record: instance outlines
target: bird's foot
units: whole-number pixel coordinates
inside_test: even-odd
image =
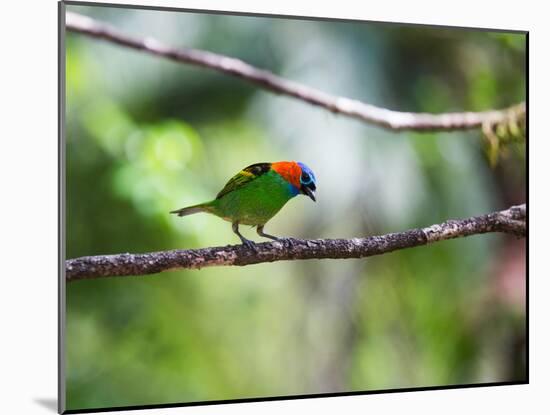
[[[256,243],[251,240],[245,239],[247,238],[242,238],[241,241],[242,241],[242,245],[248,248],[249,249],[256,251]]]
[[[285,245],[288,245],[289,248],[294,248],[296,240],[294,238],[290,237],[281,237],[276,239],[281,242]]]

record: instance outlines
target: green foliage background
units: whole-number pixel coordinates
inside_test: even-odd
[[[70,409],[455,384],[525,380],[525,242],[498,235],[484,235],[403,251],[364,260],[303,261],[173,272],[154,276],[79,281],[67,285],[67,404]],[[66,189],[66,257],[213,246],[239,242],[226,222],[204,214],[180,219],[168,214],[170,210],[211,199],[233,174],[254,161],[300,160],[311,166],[318,178],[318,204],[298,197],[265,227],[269,233],[309,238],[350,237],[396,231],[504,208],[525,201],[525,144],[509,147],[494,170],[487,164],[481,132],[425,133],[391,133],[289,98],[267,93],[241,81],[211,71],[177,64],[80,35],[67,33]],[[398,110],[441,112],[501,108],[525,99],[525,35],[393,25],[230,16],[75,6],[67,9],[103,20],[130,34],[155,37],[171,45],[200,48],[232,56],[325,91]]]

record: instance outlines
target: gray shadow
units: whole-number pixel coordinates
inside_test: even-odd
[[[57,399],[53,398],[35,398],[34,401],[38,404],[51,411],[55,413],[57,413]]]

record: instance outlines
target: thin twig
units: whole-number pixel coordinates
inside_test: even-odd
[[[333,112],[356,118],[371,124],[395,131],[404,130],[426,131],[441,130],[461,130],[479,128],[484,124],[498,124],[525,113],[525,103],[523,102],[505,109],[479,112],[461,112],[436,114],[424,113],[400,112],[378,107],[349,98],[334,96],[299,83],[282,78],[268,71],[257,68],[238,59],[206,51],[189,48],[176,48],[166,45],[151,37],[144,38],[134,37],[121,32],[110,26],[83,15],[66,12],[66,28],[71,31],[80,33],[175,61],[212,69],[241,79],[273,92],[290,96],[327,109]]]
[[[139,254],[123,254],[82,257],[66,261],[66,279],[70,281],[115,276],[145,275],[184,268],[189,269],[198,269],[211,266],[246,265],[287,260],[314,259],[333,259],[362,258],[386,253],[401,249],[410,248],[450,239],[485,233],[498,232],[510,234],[520,237],[526,237],[526,205],[524,204],[501,211],[459,220],[451,220],[424,228],[413,229],[402,232],[364,238],[342,239],[304,240],[295,239],[256,244],[255,250],[241,245],[185,250],[177,250]]]

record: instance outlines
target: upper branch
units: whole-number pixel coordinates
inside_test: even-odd
[[[460,220],[451,220],[424,228],[413,229],[402,232],[364,238],[309,240],[292,239],[290,243],[286,241],[269,242],[256,244],[254,251],[242,245],[186,250],[177,250],[139,254],[124,254],[91,256],[67,260],[65,269],[67,281],[113,276],[145,275],[183,268],[196,269],[210,266],[245,265],[286,260],[311,259],[326,259],[363,258],[449,239],[492,232],[502,232],[522,237],[526,236],[526,205],[524,204],[501,211]]]
[[[175,61],[208,68],[237,77],[270,91],[290,96],[327,109],[333,112],[356,118],[368,123],[392,130],[414,130],[419,131],[442,130],[460,130],[478,128],[484,125],[496,125],[525,114],[525,103],[523,102],[506,109],[480,112],[460,112],[436,114],[393,111],[348,98],[335,96],[293,81],[282,78],[268,71],[257,68],[238,59],[201,50],[189,48],[176,48],[165,45],[152,37],[142,38],[134,37],[123,33],[110,26],[83,15],[67,12],[66,17],[66,29],[77,32]]]

